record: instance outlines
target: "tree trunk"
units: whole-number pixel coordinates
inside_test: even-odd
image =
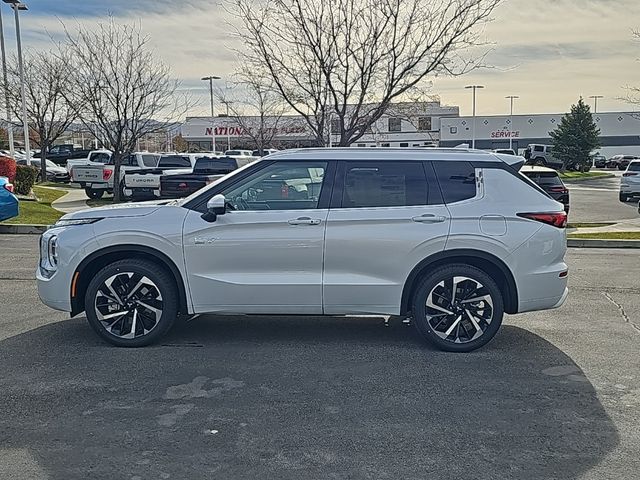
[[[41,170],[41,182],[47,182],[46,156],[49,146],[49,144],[42,131],[40,132],[41,146],[40,158]]]
[[[113,178],[113,199],[114,203],[118,203],[121,201],[120,194],[120,177],[122,154],[118,151],[114,151],[113,156],[114,167]]]

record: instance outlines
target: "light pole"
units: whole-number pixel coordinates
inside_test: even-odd
[[[598,99],[604,98],[604,96],[600,95],[592,95],[588,98],[594,99],[594,114],[597,113],[597,107]]]
[[[17,0],[3,0],[5,3],[10,4],[14,11],[15,15],[17,45],[18,61],[21,85],[22,103],[22,116],[25,140],[24,139],[26,160],[27,165],[31,165],[29,138],[29,129],[26,108],[26,95],[24,77],[24,72],[22,52],[21,34],[20,30],[19,11],[24,11],[28,10],[27,5]],[[45,166],[43,161],[43,171]]]
[[[207,77],[203,77],[201,80],[209,82],[210,92],[210,97],[211,119],[211,124],[212,146],[212,150],[214,154],[216,151],[215,127],[214,122],[214,107],[213,84],[213,80],[217,80],[221,78],[217,76],[209,76]]]
[[[506,99],[510,99],[510,124],[509,133],[510,131],[509,138],[509,149],[513,149],[512,135],[513,131],[513,112],[514,100],[520,98],[520,97],[515,95],[505,96]]]
[[[7,126],[10,154],[14,158],[15,150],[13,132],[12,119],[9,96],[9,89],[7,79],[7,75],[6,54],[4,36],[3,22],[1,8],[0,9],[0,46],[1,52],[3,73],[5,102],[6,108]]]
[[[474,149],[475,147],[475,140],[476,108],[476,90],[486,88],[481,85],[469,85],[464,88],[467,89],[472,89],[473,93],[472,101],[473,105],[472,107],[473,111],[472,130],[472,143],[471,148]]]

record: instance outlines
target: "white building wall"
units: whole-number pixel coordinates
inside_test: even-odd
[[[509,137],[512,137],[514,147],[521,151],[530,143],[551,144],[550,132],[556,128],[564,114],[544,114],[542,115],[514,115],[512,123],[509,116],[477,116],[475,120],[475,128],[476,148],[484,149],[509,148]],[[630,112],[606,112],[594,114],[594,120],[600,129],[602,147],[599,152],[608,157],[617,154],[640,154],[640,113]],[[473,117],[445,118],[441,124],[440,145],[450,147],[465,143],[471,144],[472,136]]]

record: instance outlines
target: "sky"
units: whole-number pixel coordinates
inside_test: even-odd
[[[628,93],[624,88],[630,85],[640,86],[640,42],[633,41],[632,30],[640,30],[640,0],[504,0],[493,15],[493,20],[483,30],[483,36],[491,45],[486,61],[491,67],[453,78],[441,77],[434,79],[432,93],[440,96],[443,104],[459,105],[463,115],[471,114],[471,93],[463,87],[470,84],[484,85],[477,98],[477,115],[501,115],[509,112],[508,95],[517,95],[514,112],[523,114],[564,112],[582,96],[587,100],[590,95],[604,95],[598,102],[598,111],[627,111],[640,109],[620,99]],[[24,47],[36,49],[49,49],[51,39],[59,38],[65,26],[72,28],[78,24],[93,25],[111,15],[124,22],[139,22],[159,57],[170,66],[184,88],[192,92],[199,102],[191,115],[206,115],[208,111],[208,90],[200,78],[209,75],[229,77],[238,63],[233,48],[239,40],[231,36],[231,28],[224,19],[229,16],[216,0],[25,0],[30,10],[20,14]],[[8,6],[1,2],[7,46],[10,51],[15,45],[14,23]]]

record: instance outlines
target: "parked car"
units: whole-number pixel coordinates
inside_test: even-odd
[[[593,163],[596,168],[605,168],[607,163],[607,160],[605,156],[601,155],[597,154],[599,155],[594,155],[593,159]]]
[[[68,173],[65,168],[58,165],[47,159],[46,164],[47,179],[51,182],[58,182],[67,183],[70,181],[70,177]],[[32,166],[41,169],[41,160],[36,158],[32,158],[30,162]],[[19,165],[27,165],[26,159],[20,159],[15,161]]]
[[[606,168],[616,168],[619,170],[625,170],[631,161],[640,159],[640,157],[633,155],[615,155],[607,160]]]
[[[533,144],[527,145],[524,155],[525,159],[527,159],[527,163],[542,166],[556,168],[563,168],[563,162],[555,157],[553,155],[553,148],[551,145]]]
[[[546,167],[542,167],[525,165],[520,169],[520,173],[524,175],[539,186],[555,200],[563,204],[566,213],[568,214],[570,209],[570,202],[569,191],[559,176],[558,172],[552,169]]]
[[[183,198],[199,190],[209,184],[221,178],[235,170],[251,162],[243,158],[221,157],[217,158],[198,158],[191,174],[163,175],[160,179],[161,184],[160,189],[160,196],[163,198]]]
[[[620,185],[619,196],[619,200],[622,202],[627,202],[631,197],[640,197],[640,160],[631,160],[622,176]]]
[[[269,155],[278,151],[277,149],[263,149],[262,151],[258,150],[253,150],[252,155],[252,156],[257,157],[261,157]]]
[[[19,202],[17,198],[14,194],[14,188],[7,177],[0,176],[0,222],[18,216],[19,212]]]
[[[207,158],[205,154],[170,154],[168,155],[162,155],[159,160],[157,166],[151,168],[128,170],[123,180],[124,184],[124,196],[135,200],[160,198],[160,187],[161,177],[169,175],[191,174],[194,166],[199,158]]]
[[[152,344],[167,334],[178,314],[220,313],[230,314],[359,315],[363,314],[411,316],[422,337],[439,348],[450,351],[471,351],[489,342],[500,328],[504,312],[512,314],[560,307],[567,297],[566,218],[563,206],[517,172],[522,157],[456,149],[361,149],[339,148],[290,150],[276,153],[240,168],[183,200],[91,209],[65,215],[41,237],[41,256],[36,275],[41,300],[50,307],[76,315],[84,311],[92,328],[103,339],[115,345],[132,347]]]
[[[516,152],[512,149],[493,149],[492,152],[501,154],[516,155]]]
[[[82,147],[71,144],[62,144],[50,147],[46,157],[57,165],[65,165],[69,159],[79,159],[86,158],[89,154],[91,150],[89,149],[83,149]]]
[[[111,159],[112,154],[111,150],[102,149],[91,151],[86,158],[78,159],[71,159],[66,162],[66,170],[71,176],[72,168],[78,166],[94,165],[99,166],[104,165],[109,163]],[[79,185],[83,188],[86,186],[82,183]]]
[[[113,177],[115,167],[112,157],[106,165],[83,165],[72,167],[72,171],[71,175],[75,182],[85,185],[85,192],[88,198],[101,198],[105,192],[109,193],[113,193],[114,182]],[[120,174],[122,179],[127,171],[149,167],[156,167],[159,160],[160,155],[147,152],[136,152],[124,156],[121,165]],[[121,181],[120,189],[124,189],[124,185]]]
[[[249,157],[253,156],[253,152],[250,150],[227,150],[224,154],[225,156],[234,157]]]

